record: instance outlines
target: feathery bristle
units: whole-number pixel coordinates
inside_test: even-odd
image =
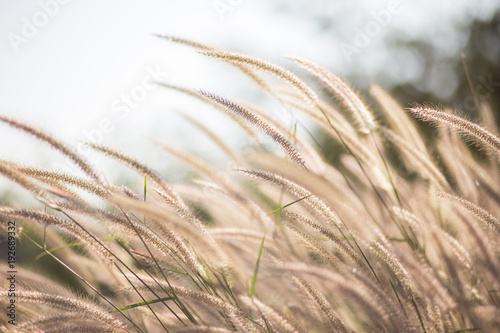
[[[282,135],[272,126],[248,110],[230,101],[218,96],[208,93],[204,92],[200,92],[201,94],[214,101],[222,105],[248,121],[254,125],[258,127],[269,136],[278,144],[282,147],[282,148],[293,161],[300,165],[305,167],[305,163],[299,153],[293,145]]]
[[[239,53],[226,51],[204,51],[203,54],[222,60],[249,66],[250,67],[258,69],[271,74],[287,82],[299,92],[308,103],[315,105],[318,99],[317,94],[306,84],[293,73],[285,69],[270,62],[254,57]]]
[[[42,131],[31,126],[9,118],[0,115],[0,120],[15,128],[19,129],[25,132],[34,136],[40,140],[45,142],[68,157],[77,165],[88,175],[102,185],[103,182],[95,170],[79,155],[71,148],[65,144],[54,138],[50,135]]]
[[[424,121],[431,122],[448,126],[462,133],[467,135],[477,143],[482,145],[485,149],[491,149],[495,154],[500,154],[500,138],[496,136],[484,128],[472,122],[453,114],[427,107],[414,107],[407,109],[417,118]]]

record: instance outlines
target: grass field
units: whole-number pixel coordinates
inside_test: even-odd
[[[8,332],[447,332],[500,332],[500,218],[500,143],[492,111],[487,104],[480,105],[480,120],[468,120],[446,108],[427,105],[399,106],[396,98],[374,84],[363,98],[345,80],[325,68],[301,58],[290,58],[290,69],[247,55],[219,49],[179,38],[159,36],[230,65],[247,76],[282,107],[302,115],[285,124],[251,101],[238,101],[209,92],[192,90],[165,82],[157,83],[202,101],[229,116],[232,126],[239,126],[247,133],[250,149],[235,151],[204,124],[202,117],[190,120],[228,156],[228,167],[221,169],[188,152],[162,144],[167,156],[180,160],[196,177],[187,181],[169,183],[164,176],[135,158],[133,153],[89,143],[90,148],[135,171],[143,184],[143,192],[110,182],[71,147],[29,124],[1,116],[2,125],[17,128],[70,158],[85,175],[81,176],[0,160],[0,173],[27,191],[39,202],[34,208],[21,202],[0,206],[4,243],[19,253],[28,247],[37,249],[31,260],[43,259],[58,266],[59,273],[16,265],[15,292],[7,268],[0,272],[2,289],[0,325]],[[15,304],[15,327],[9,313],[10,304]],[[71,286],[52,277],[59,274],[66,276]]]

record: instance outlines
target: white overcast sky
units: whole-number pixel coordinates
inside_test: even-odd
[[[383,67],[388,75],[381,79],[383,85],[390,84],[391,79],[412,80],[419,75],[419,63],[414,54],[391,55],[406,61],[403,66],[388,55],[385,41],[396,34],[410,38],[423,36],[443,46],[443,52],[459,55],[467,37],[456,33],[455,24],[465,24],[475,17],[488,18],[498,5],[496,0],[470,1],[399,0],[401,8],[361,52],[347,61],[338,46],[343,43],[352,45],[357,32],[374,20],[374,12],[387,9],[391,1],[265,0],[113,0],[109,1],[83,0],[62,1],[52,0],[30,1],[0,0],[0,113],[35,125],[74,145],[88,139],[85,133],[90,133],[108,118],[113,130],[103,135],[104,143],[145,159],[155,165],[164,162],[145,155],[151,145],[146,138],[152,137],[173,145],[188,144],[192,150],[205,152],[214,147],[200,144],[205,139],[173,113],[179,111],[193,115],[229,138],[239,135],[214,112],[175,93],[159,88],[149,91],[143,101],[122,118],[113,113],[113,106],[139,86],[152,68],[165,73],[166,81],[192,88],[209,90],[231,97],[253,97],[246,89],[248,81],[229,67],[200,55],[193,50],[153,37],[154,33],[180,36],[218,47],[249,53],[284,64],[290,64],[280,56],[295,55],[316,61],[343,75],[354,75],[367,85]],[[59,156],[43,146],[0,123],[0,158],[58,168]],[[34,32],[25,27],[36,23],[41,26]],[[44,13],[44,9],[53,11],[52,17]]]

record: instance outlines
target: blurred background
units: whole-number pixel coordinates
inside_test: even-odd
[[[188,114],[211,128],[237,149],[245,146],[242,133],[222,115],[191,98],[152,84],[153,81],[162,81],[194,89],[203,89],[231,98],[245,99],[265,106],[271,112],[279,113],[251,81],[226,64],[202,56],[193,49],[158,38],[153,34],[165,34],[187,38],[216,47],[242,52],[264,58],[293,69],[298,68],[282,56],[295,55],[314,61],[345,77],[366,97],[369,84],[375,81],[391,92],[403,106],[424,102],[448,106],[473,118],[478,116],[474,96],[500,110],[500,2],[496,0],[413,1],[403,0],[306,0],[205,0],[177,1],[143,0],[88,1],[68,0],[8,1],[0,1],[0,113],[37,126],[70,144],[86,156],[112,180],[123,176],[122,172],[102,163],[80,143],[87,141],[97,142],[122,150],[159,170],[170,180],[183,171],[173,160],[150,140],[154,139],[190,151],[204,158],[217,160],[221,154],[205,136],[177,113]],[[0,158],[67,171],[74,169],[60,154],[22,133],[0,123]],[[2,179],[0,183],[0,201],[11,194],[10,183]],[[470,85],[467,80],[465,67],[469,71]]]

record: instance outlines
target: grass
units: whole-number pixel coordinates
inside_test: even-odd
[[[141,161],[112,148],[89,143],[90,148],[136,171],[143,186],[139,192],[120,184],[112,184],[72,148],[39,129],[2,116],[0,121],[35,137],[70,158],[84,173],[84,177],[0,160],[0,173],[30,192],[40,205],[26,208],[22,203],[0,206],[3,234],[7,234],[7,221],[16,221],[27,228],[18,228],[18,245],[30,241],[41,251],[33,257],[57,261],[81,283],[71,288],[20,266],[15,301],[19,312],[17,326],[11,326],[3,314],[0,321],[3,330],[19,332],[358,332],[495,332],[500,326],[500,242],[500,174],[499,170],[500,140],[493,124],[471,121],[444,109],[417,105],[404,109],[378,85],[371,86],[372,107],[342,78],[323,67],[300,58],[291,58],[303,71],[293,71],[258,58],[168,36],[159,37],[194,48],[205,55],[228,64],[243,72],[283,107],[309,117],[309,123],[282,124],[254,104],[160,82],[161,86],[200,99],[227,115],[248,134],[252,153],[234,151],[198,119],[187,118],[221,148],[236,167],[228,173],[195,156],[163,144],[166,154],[176,157],[199,177],[186,183],[171,184]],[[430,142],[420,132],[417,120],[434,124],[439,135]],[[2,308],[8,305],[6,272],[2,272]],[[334,158],[324,155],[327,146],[338,147]],[[314,91],[313,84],[318,82],[324,89]]]

